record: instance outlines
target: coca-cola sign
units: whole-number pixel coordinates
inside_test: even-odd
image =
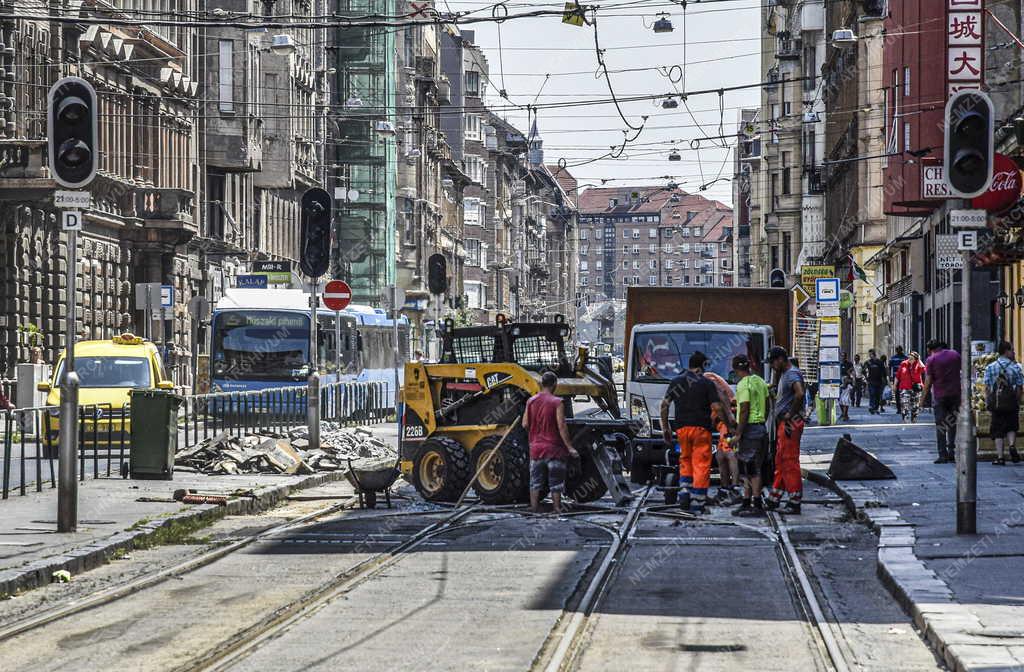
[[[994,157],[994,171],[992,184],[986,193],[973,199],[971,203],[973,208],[986,210],[992,213],[999,213],[1014,205],[1020,199],[1022,190],[1022,178],[1020,169],[1012,159],[1002,154],[997,153]]]

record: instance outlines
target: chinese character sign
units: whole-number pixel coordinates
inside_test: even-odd
[[[947,32],[947,79],[949,96],[963,89],[981,89],[984,78],[984,25],[983,20],[984,0],[947,0],[946,28]]]

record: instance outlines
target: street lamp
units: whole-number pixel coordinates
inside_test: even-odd
[[[1001,291],[997,297],[998,304],[1000,305],[1003,311],[1007,310],[1007,309],[1012,307],[1012,302],[1011,298],[1005,291]]]
[[[1014,296],[1016,303],[1018,307],[1024,308],[1024,286],[1021,286],[1016,292]]]

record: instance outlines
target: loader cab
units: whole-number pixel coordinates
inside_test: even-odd
[[[559,377],[572,375],[573,367],[566,350],[565,343],[570,331],[563,316],[556,316],[554,322],[509,322],[500,314],[494,325],[456,328],[452,320],[447,320],[442,329],[442,363],[514,363],[527,370],[536,373],[552,369]]]

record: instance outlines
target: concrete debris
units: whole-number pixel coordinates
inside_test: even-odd
[[[175,468],[209,474],[238,474],[253,473],[308,474],[318,471],[331,471],[347,468],[348,460],[377,460],[384,458],[394,460],[396,456],[394,449],[376,437],[370,429],[364,427],[346,428],[333,423],[322,423],[320,448],[311,448],[306,427],[296,427],[283,436],[272,433],[247,435],[239,438],[225,432],[209,438],[178,453],[175,459]]]

